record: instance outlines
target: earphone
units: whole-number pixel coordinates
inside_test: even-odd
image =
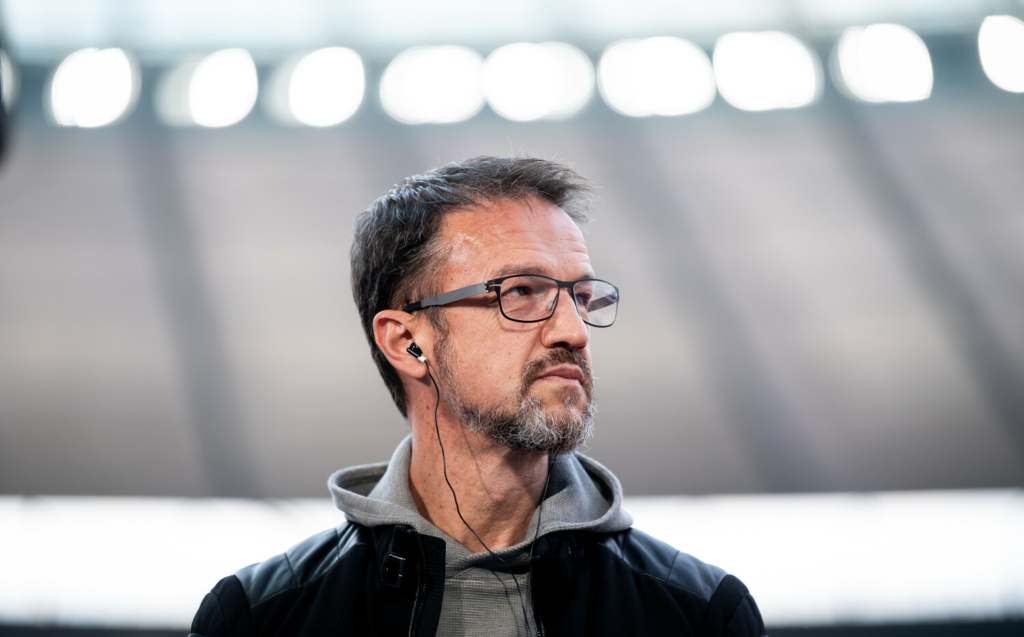
[[[427,373],[434,386],[437,397],[434,411],[435,429],[442,457],[444,478],[452,494],[457,514],[463,523],[491,556],[501,562],[512,577],[516,586],[528,632],[532,632],[532,629],[521,588],[518,579],[508,563],[492,551],[469,524],[461,513],[455,491],[447,475],[446,458],[440,434],[438,420],[438,411],[441,398],[439,388],[431,372],[428,362],[421,349],[416,343],[412,343],[405,351],[427,366]],[[533,552],[539,533],[544,501],[548,489],[551,473],[551,463],[549,457],[549,467],[539,507],[537,525],[534,538],[531,544],[528,559],[528,565],[532,560]],[[539,629],[536,634],[540,635]],[[533,626],[537,626],[535,621]]]
[[[413,343],[405,350],[419,360],[420,362],[427,363],[426,359],[422,352],[422,351],[416,343]]]

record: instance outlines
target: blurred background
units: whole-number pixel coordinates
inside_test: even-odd
[[[119,635],[181,631],[215,579],[340,521],[326,497],[325,479],[338,467],[385,460],[407,431],[368,355],[348,284],[352,221],[378,195],[407,175],[478,154],[525,154],[564,161],[599,185],[586,237],[597,273],[619,285],[624,297],[616,326],[593,334],[599,417],[589,452],[620,477],[638,521],[686,551],[727,567],[749,583],[774,634],[857,635],[1024,634],[1024,171],[1024,2],[1007,0],[521,1],[35,0],[0,0],[0,127],[6,128],[0,172],[0,635]],[[183,541],[206,571],[183,569],[158,597],[144,591]],[[127,557],[117,528],[152,538]],[[731,516],[729,542],[720,545],[722,515]]]

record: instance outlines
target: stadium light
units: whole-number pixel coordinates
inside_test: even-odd
[[[0,100],[7,112],[10,112],[17,100],[19,85],[19,80],[15,68],[10,59],[4,50],[0,49],[0,90],[2,90],[2,94],[0,94]]]
[[[601,57],[598,67],[598,85],[603,98],[612,109],[624,115],[638,117],[654,115],[673,116],[697,112],[711,104],[715,96],[715,83],[711,64],[703,50],[689,41],[672,37],[655,37],[642,40],[628,40],[615,43],[608,47]]]
[[[742,110],[755,111],[802,107],[813,103],[820,97],[822,85],[822,73],[819,61],[805,44],[793,36],[782,32],[767,31],[724,34],[717,42],[713,53],[713,64],[718,91],[727,102]]]
[[[166,124],[174,126],[194,125],[189,106],[189,85],[193,74],[198,64],[199,59],[193,59],[182,63],[163,73],[156,85],[154,93],[154,107],[158,118]]]
[[[175,126],[198,125],[208,127],[224,127],[237,123],[248,115],[255,103],[258,91],[258,82],[255,64],[248,52],[242,49],[226,49],[201,58],[186,61],[165,73],[157,85],[154,98],[157,115],[163,122]]]
[[[484,65],[483,82],[484,94],[491,107],[501,116],[514,121],[527,121],[541,119],[561,119],[573,115],[585,106],[593,94],[594,70],[589,58],[575,47],[561,43],[532,44],[518,43],[501,47],[489,55]]]
[[[364,67],[360,56],[349,48],[331,47],[318,50],[286,62],[277,69],[264,94],[265,104],[273,117],[284,123],[324,127],[337,125],[349,119],[358,109],[364,97],[366,81]]]
[[[188,101],[191,120],[198,125],[208,127],[224,127],[237,123],[246,117],[254,106],[258,91],[258,82],[255,64],[249,53],[242,49],[226,49],[209,55],[197,65],[192,73],[188,86]]]
[[[1004,90],[1016,93],[1024,93],[1024,22],[1011,15],[988,16],[983,22],[979,31],[978,44],[981,62],[984,72],[995,85]]]
[[[385,111],[394,118],[407,124],[448,123],[463,121],[475,115],[485,105],[482,83],[483,59],[476,51],[459,46],[414,47],[398,55],[385,70],[380,85],[380,98]]]
[[[927,47],[918,35],[904,26],[893,24],[875,24],[865,27],[851,27],[844,32],[832,56],[833,77],[838,87],[846,94],[857,99],[870,102],[907,102],[923,100],[930,96],[933,85],[933,71],[930,57]]]
[[[104,126],[115,122],[127,115],[135,104],[139,89],[139,72],[135,62],[124,50],[117,48],[102,49],[86,48],[75,52],[65,58],[57,68],[50,82],[47,93],[47,102],[53,121],[59,125],[89,128]]]

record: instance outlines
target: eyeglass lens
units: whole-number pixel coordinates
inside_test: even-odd
[[[553,314],[559,290],[557,283],[547,278],[531,276],[520,276],[507,279],[501,283],[500,296],[501,309],[509,319],[524,321],[537,321],[547,319]],[[584,321],[595,326],[608,326],[614,322],[617,308],[618,294],[611,284],[598,280],[584,280],[574,283],[573,292],[579,313]]]

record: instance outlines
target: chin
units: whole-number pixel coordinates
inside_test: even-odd
[[[581,405],[566,406],[564,405],[554,405],[550,407],[542,407],[542,410],[549,423],[563,423],[581,420],[584,418],[587,410]],[[558,425],[554,425],[553,428],[558,429]]]
[[[555,412],[562,412],[557,415],[563,415],[568,411],[581,412],[586,399],[585,391],[580,387],[558,387],[544,392],[539,396],[532,397],[543,407],[541,408],[555,416]]]

